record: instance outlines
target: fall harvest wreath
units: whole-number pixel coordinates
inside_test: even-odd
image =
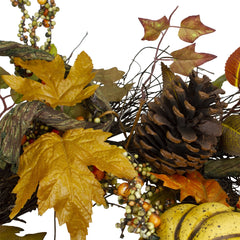
[[[225,74],[212,82],[199,66],[215,58],[212,54],[195,52],[195,42],[198,37],[215,31],[201,22],[199,15],[188,17],[182,20],[179,28],[178,37],[191,45],[169,53],[167,49],[160,50],[162,42],[171,26],[171,18],[177,8],[169,16],[154,20],[139,18],[145,33],[142,40],[153,41],[159,39],[153,60],[145,70],[128,79],[128,74],[115,68],[107,69],[94,69],[91,58],[83,51],[79,54],[72,67],[68,63],[68,59],[58,54],[55,45],[50,41],[55,23],[54,18],[59,9],[54,0],[38,0],[39,9],[32,18],[26,9],[32,3],[28,0],[11,0],[13,6],[19,8],[23,14],[19,27],[18,35],[23,44],[10,41],[0,41],[0,56],[10,56],[10,62],[15,66],[15,75],[8,74],[4,69],[0,68],[0,89],[10,89],[10,95],[0,95],[2,106],[0,125],[0,239],[44,239],[46,233],[29,234],[22,237],[14,235],[22,229],[3,225],[36,208],[41,216],[48,208],[53,208],[60,225],[65,223],[72,240],[86,240],[87,229],[91,220],[93,202],[106,206],[124,206],[125,211],[117,226],[123,239],[125,229],[132,233],[139,234],[140,239],[156,240],[165,239],[240,239],[240,204],[239,197],[240,155],[239,142],[240,136],[239,91],[229,96],[223,95],[222,84],[226,80],[239,89],[240,48],[235,51],[226,62]],[[38,46],[37,30],[41,27],[46,29],[46,41],[42,46]],[[108,197],[112,195],[118,196],[118,203],[109,202]],[[161,74],[157,77],[155,69],[161,67]],[[170,66],[163,64],[165,60],[172,61]],[[117,141],[111,138],[119,135],[123,136]],[[13,100],[13,105],[8,105],[8,98]],[[142,49],[136,56],[143,54]]]

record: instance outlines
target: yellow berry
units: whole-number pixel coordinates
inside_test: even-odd
[[[48,1],[46,0],[37,0],[40,5],[42,5],[46,3]]]

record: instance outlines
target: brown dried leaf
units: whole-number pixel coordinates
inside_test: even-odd
[[[187,42],[192,43],[200,36],[214,32],[215,30],[202,24],[199,14],[194,16],[190,16],[182,20],[180,29],[178,34],[180,39]]]
[[[141,39],[144,40],[153,41],[157,39],[162,31],[168,28],[169,28],[170,23],[166,16],[165,16],[158,20],[153,20],[141,18],[139,18],[139,20],[143,26],[144,28],[144,33],[145,33],[143,38]]]
[[[198,67],[206,62],[216,58],[216,56],[211,54],[205,53],[199,53],[195,52],[195,44],[193,44],[186,47],[176,51],[172,52],[171,54],[174,60],[175,61],[171,64],[170,68],[174,73],[178,73],[187,76],[191,73],[194,67]]]
[[[123,77],[124,73],[124,72],[119,70],[115,67],[113,68],[105,70],[103,69],[96,70],[96,74],[94,80],[95,81],[100,82],[104,84],[104,86],[99,87],[98,91],[103,97],[104,95],[105,100],[109,102],[112,101],[121,101],[121,100],[128,92],[131,88],[132,88],[133,84],[127,84],[122,87],[119,87],[115,82],[119,80]]]

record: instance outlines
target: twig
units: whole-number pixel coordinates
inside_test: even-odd
[[[54,211],[54,240],[56,240],[56,211]]]
[[[135,120],[131,129],[131,131],[129,136],[127,140],[127,143],[125,145],[125,149],[127,150],[131,140],[134,130],[137,124],[140,117],[142,108],[144,104],[146,101],[144,99],[140,99],[140,104],[139,109],[136,116]]]
[[[0,95],[0,98],[2,101],[4,109],[3,110],[0,114],[0,120],[2,116],[2,115],[9,110],[15,105],[15,103],[11,104],[13,105],[7,106],[6,99],[7,98],[11,96],[9,95],[2,97],[1,93]]]
[[[125,137],[126,138],[127,138],[126,131],[124,127],[118,114],[119,113],[114,112],[116,111],[109,111],[111,110],[107,111],[101,114],[99,117],[100,118],[108,114],[112,114],[117,117],[117,118],[119,122],[119,124],[123,131],[123,133]]]
[[[74,52],[82,43],[87,36],[88,34],[88,32],[86,32],[86,33],[80,42],[73,50],[69,56],[66,61],[66,63],[68,63],[72,56]]]

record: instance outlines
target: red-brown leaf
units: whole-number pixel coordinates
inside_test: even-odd
[[[219,202],[228,205],[226,201],[228,197],[226,193],[221,187],[218,182],[213,179],[205,179],[198,171],[194,171],[194,172],[186,174],[186,177],[181,175],[175,174],[170,176],[163,174],[154,174],[156,177],[164,182],[163,186],[169,187],[169,188],[177,190],[179,189],[180,191],[180,201],[184,200],[186,197],[190,196],[194,197],[197,203],[212,202]]]
[[[231,84],[234,86],[239,87],[240,69],[240,47],[234,51],[230,56],[227,61],[225,67],[225,74],[226,78],[229,82]]]
[[[211,33],[215,31],[215,30],[207,26],[206,26],[201,22],[199,14],[194,16],[190,16],[182,20],[180,27],[181,25],[181,27],[178,34],[180,39],[187,42],[193,43],[199,36]]]
[[[195,52],[195,43],[179,50],[172,52],[171,54],[174,59],[174,61],[171,65],[170,67],[173,72],[181,74],[187,76],[192,72],[193,68],[201,65],[208,61],[212,60],[212,59],[216,58],[216,56],[211,54],[205,53],[199,53]]]
[[[139,20],[143,26],[144,30],[144,37],[141,39],[144,40],[153,41],[157,39],[162,31],[168,28],[169,26],[169,21],[166,16],[165,16],[158,20],[153,20],[141,18],[139,18]]]

